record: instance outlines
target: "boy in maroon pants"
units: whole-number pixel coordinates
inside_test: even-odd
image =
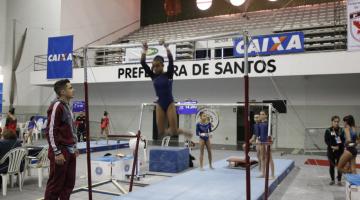
[[[47,112],[48,116],[48,122],[46,131],[46,135],[49,145],[49,150],[48,155],[50,162],[50,173],[45,193],[45,200],[69,200],[70,196],[75,184],[76,172],[76,158],[78,155],[78,151],[76,148],[77,137],[74,125],[73,115],[70,108],[69,103],[73,96],[74,91],[69,80],[66,79],[57,81],[54,85],[54,89],[57,95],[57,99],[52,102]]]

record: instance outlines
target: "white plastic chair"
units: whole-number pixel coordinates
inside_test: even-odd
[[[2,118],[1,121],[1,128],[4,128],[6,123],[6,116]]]
[[[36,139],[37,141],[40,137],[41,140],[42,136],[41,133],[42,127],[44,123],[44,120],[41,118],[40,117],[36,123],[37,134],[36,137],[37,137]]]
[[[27,160],[28,165],[27,166],[28,174],[30,175],[31,168],[32,169],[38,169],[38,187],[40,188],[42,187],[43,173],[43,169],[45,168],[49,169],[50,163],[49,159],[48,158],[48,149],[49,147],[47,146],[42,149],[36,157],[31,156],[27,156],[28,162]],[[36,161],[33,163],[31,162]]]
[[[48,120],[46,118],[41,128],[41,132],[44,132],[42,131],[46,129]]]
[[[20,131],[19,136],[20,139],[23,139],[23,136],[22,138],[23,134],[22,134],[24,130],[25,123],[17,123],[17,129],[18,127]]]
[[[148,152],[147,150],[148,146],[148,140],[146,140],[143,136],[144,141],[142,141],[144,144],[144,150],[143,148],[144,156],[144,163],[147,163],[148,161],[148,154],[147,156]]]
[[[3,196],[6,196],[7,190],[7,180],[10,175],[10,182],[12,186],[11,176],[16,175],[18,175],[19,182],[19,187],[20,191],[22,191],[23,181],[22,182],[23,176],[23,172],[20,172],[21,168],[21,164],[27,154],[27,150],[21,147],[10,150],[0,161],[0,165],[4,163],[7,159],[9,162],[7,173],[3,174],[0,174],[2,177],[2,186]]]
[[[165,146],[166,148],[169,144],[171,137],[169,136],[167,136],[163,138],[162,141],[161,146],[164,147]]]

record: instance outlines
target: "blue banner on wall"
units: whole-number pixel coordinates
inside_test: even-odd
[[[68,35],[70,36],[53,37],[49,37],[48,40],[48,44],[47,67],[47,79],[55,79],[68,78],[72,78],[72,63],[73,41],[73,35]]]
[[[252,37],[248,47],[248,56],[265,55],[286,54],[291,53],[295,53],[304,52],[304,34],[301,32],[293,32],[289,33],[283,33],[279,34],[267,35],[256,36]],[[244,57],[244,43],[243,38],[234,39],[233,53],[235,57]]]
[[[187,100],[183,102],[177,102],[180,104],[190,104],[188,105],[183,105],[176,107],[177,109],[177,113],[180,114],[196,114],[197,112],[197,105],[196,107],[197,101],[195,100]]]
[[[83,101],[74,101],[73,104],[73,112],[76,113],[81,112],[85,112],[85,102]]]

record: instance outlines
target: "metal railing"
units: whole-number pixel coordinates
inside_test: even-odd
[[[84,67],[85,63],[84,57],[88,58],[86,62],[87,67],[99,67],[119,65],[125,64],[125,54],[126,48],[141,47],[142,44],[138,43],[128,43],[124,44],[117,44],[103,45],[91,46],[83,47],[78,49],[73,52],[73,68],[80,68]],[[181,39],[171,41],[167,41],[167,43],[176,44],[187,42],[193,43],[196,41],[201,40],[212,39],[221,37],[234,36],[240,36],[240,32],[228,32],[198,37]],[[34,57],[34,71],[41,71],[46,70],[47,62],[47,55],[39,55]],[[194,58],[184,58],[178,60],[194,60]],[[158,42],[150,42],[149,45],[158,45]],[[86,47],[86,57],[84,54]],[[190,51],[194,51],[193,49]]]
[[[73,52],[72,58],[73,68],[80,68],[84,66],[84,59],[83,48],[81,48],[74,51]],[[43,71],[47,69],[47,55],[36,55],[38,56],[34,56],[34,71]]]

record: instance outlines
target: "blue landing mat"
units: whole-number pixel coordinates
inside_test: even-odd
[[[190,171],[166,180],[135,191],[126,195],[113,198],[113,200],[177,200],[183,200],[187,199],[196,200],[233,200],[246,199],[245,189],[245,171],[237,169],[228,169],[226,160],[222,160],[214,163],[215,170],[211,170],[207,168],[203,171],[196,169]],[[275,159],[275,172],[276,180],[269,180],[269,188],[270,194],[277,186],[287,175],[294,167],[294,160]],[[259,174],[258,166],[251,170],[251,199],[258,200],[262,199],[264,192],[264,188],[265,180],[260,178],[256,178]]]
[[[119,141],[119,143],[115,140],[109,140],[107,145],[107,143],[106,140],[99,140],[96,144],[96,141],[91,141],[90,144],[90,151],[93,152],[105,151],[124,148],[129,148],[129,143],[124,141]],[[77,146],[79,150],[80,154],[86,153],[86,142],[79,142],[77,145]]]

